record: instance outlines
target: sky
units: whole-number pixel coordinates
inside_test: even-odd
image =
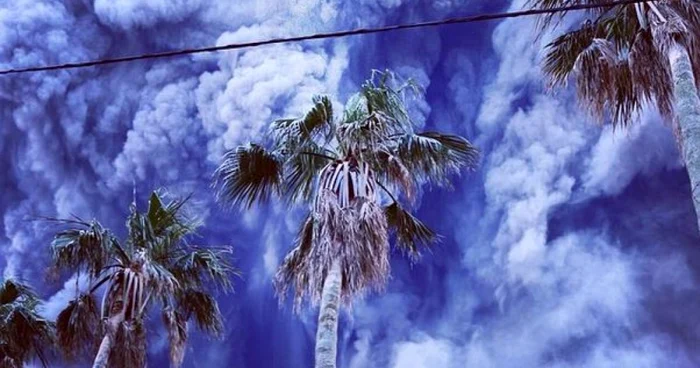
[[[316,94],[330,94],[337,111],[373,69],[390,69],[420,82],[426,89],[425,97],[411,102],[412,119],[424,129],[463,135],[483,150],[479,170],[456,177],[453,191],[424,187],[416,214],[445,238],[414,265],[398,252],[392,253],[392,272],[385,294],[370,294],[342,313],[339,336],[339,368],[575,367],[695,367],[700,365],[699,237],[688,182],[672,128],[651,107],[627,130],[614,130],[583,113],[570,88],[547,90],[540,69],[543,47],[554,35],[536,36],[534,18],[513,19],[274,46],[91,68],[0,77],[0,269],[3,277],[21,278],[33,284],[46,302],[41,313],[53,319],[76,292],[73,276],[48,281],[49,245],[56,226],[32,219],[43,216],[95,218],[121,236],[134,191],[142,207],[152,189],[165,188],[174,195],[194,193],[190,210],[204,220],[198,244],[231,244],[243,275],[235,281],[236,293],[217,296],[226,320],[225,338],[215,341],[193,331],[184,367],[309,367],[312,363],[317,311],[309,307],[296,316],[288,304],[280,306],[274,294],[271,277],[291,245],[306,208],[270,203],[245,212],[223,209],[214,200],[209,180],[225,151],[248,142],[264,141],[271,120],[303,114]],[[131,0],[0,0],[0,68],[24,67],[345,29],[385,25],[523,8],[525,0],[301,0],[297,1]],[[149,319],[149,367],[167,366],[167,339],[156,314]],[[562,22],[564,28],[581,20],[578,14]]]

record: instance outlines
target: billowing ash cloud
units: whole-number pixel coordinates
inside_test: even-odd
[[[193,209],[207,224],[198,243],[234,245],[244,277],[236,281],[237,293],[219,298],[228,323],[225,341],[209,341],[195,333],[184,366],[286,367],[311,365],[316,311],[294,316],[288,307],[279,308],[269,279],[289,246],[305,208],[272,203],[245,213],[223,210],[213,202],[209,180],[224,151],[251,140],[264,141],[270,120],[304,113],[315,94],[332,94],[337,109],[373,69],[392,69],[425,85],[427,93],[409,106],[417,125],[467,136],[485,152],[479,172],[458,178],[453,192],[426,189],[418,215],[445,236],[444,242],[415,265],[395,254],[388,291],[357,302],[341,321],[340,367],[351,367],[691,367],[700,364],[697,310],[700,306],[695,265],[700,264],[700,254],[687,181],[672,132],[652,110],[627,131],[598,126],[581,111],[569,89],[545,93],[540,72],[541,47],[552,35],[535,42],[532,18],[267,47],[87,69],[0,77],[0,215],[0,265],[4,274],[33,281],[47,301],[44,314],[53,318],[75,292],[75,276],[47,283],[48,245],[56,226],[35,219],[40,215],[95,217],[122,236],[124,219],[134,192],[142,205],[149,190],[166,186],[173,195],[194,192]],[[506,1],[280,1],[102,1],[64,2],[18,0],[0,7],[0,68],[20,67],[277,37],[344,28],[388,24],[507,9]],[[166,364],[166,342],[154,315],[149,352],[153,367]],[[515,0],[509,9],[520,9],[525,1]]]

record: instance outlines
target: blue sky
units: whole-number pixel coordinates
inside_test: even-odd
[[[444,242],[413,266],[399,254],[392,255],[392,277],[384,294],[367,296],[341,317],[339,367],[427,368],[432,367],[691,367],[700,365],[700,316],[698,235],[687,180],[672,129],[651,109],[626,131],[600,125],[580,111],[570,89],[546,91],[539,67],[542,47],[551,36],[535,39],[534,18],[509,20],[286,45],[77,70],[0,77],[0,269],[5,277],[29,279],[47,301],[45,314],[54,317],[74,293],[74,279],[46,282],[50,238],[56,227],[29,220],[39,215],[95,217],[120,235],[134,186],[142,206],[150,190],[164,186],[173,194],[195,193],[192,209],[206,220],[198,243],[234,245],[243,277],[236,281],[236,293],[218,298],[226,318],[226,339],[214,342],[195,333],[185,358],[185,367],[302,367],[311,365],[316,311],[309,309],[297,317],[288,305],[280,308],[272,290],[271,275],[290,246],[304,210],[274,203],[248,212],[225,211],[215,204],[208,182],[224,151],[242,143],[264,139],[269,121],[299,114],[309,108],[313,94],[332,94],[337,110],[373,68],[390,68],[425,85],[427,95],[410,106],[414,119],[424,127],[466,136],[485,153],[478,171],[457,178],[454,191],[424,189],[418,215],[444,236]],[[234,2],[207,0],[92,0],[75,1],[17,0],[0,4],[0,68],[21,67],[343,29],[521,8],[524,0],[402,0]],[[155,314],[150,320],[149,366],[166,366],[165,336]]]

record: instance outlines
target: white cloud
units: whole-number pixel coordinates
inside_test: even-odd
[[[317,94],[328,94],[336,97],[339,82],[347,63],[347,51],[341,42],[330,53],[321,47],[305,48],[298,45],[279,45],[246,51],[227,54],[220,59],[220,70],[202,75],[196,93],[197,107],[206,133],[213,137],[208,146],[210,161],[218,162],[224,151],[242,143],[263,138],[271,121],[277,118],[301,115],[311,104],[312,97]],[[233,33],[226,33],[220,38],[219,44],[248,38],[250,33],[264,35],[274,34],[279,26],[270,24],[243,28]]]
[[[394,358],[391,366],[395,368],[429,368],[438,367],[445,368],[462,366],[454,361],[454,348],[452,344],[446,341],[438,340],[428,338],[416,342],[412,341],[399,343],[394,347]]]
[[[643,115],[639,122],[634,123],[628,128],[621,128],[613,129],[611,125],[605,127],[597,143],[593,146],[590,158],[587,162],[587,169],[583,176],[584,186],[589,195],[598,195],[602,194],[613,196],[620,193],[639,174],[647,175],[654,174],[660,170],[677,168],[681,167],[681,162],[677,144],[670,127],[666,126],[655,112],[651,112]]]

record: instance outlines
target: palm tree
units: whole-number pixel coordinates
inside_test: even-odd
[[[55,338],[54,331],[54,325],[49,321],[43,318],[36,312],[41,303],[37,296],[29,286],[13,280],[8,279],[0,284],[0,368],[19,368],[34,357],[38,358],[44,367],[48,367],[45,350],[49,347],[53,346]]]
[[[271,148],[255,144],[244,145],[227,152],[222,163],[215,173],[215,183],[220,201],[249,207],[257,201],[265,201],[273,195],[310,204],[310,211],[302,225],[294,247],[284,259],[275,277],[275,287],[282,301],[291,286],[295,289],[295,311],[306,298],[314,305],[320,304],[315,353],[316,368],[335,367],[339,307],[367,290],[383,288],[389,272],[389,233],[395,231],[398,247],[412,257],[417,257],[421,247],[437,240],[438,236],[409,212],[399,200],[412,202],[418,185],[426,182],[449,187],[449,177],[465,167],[476,167],[479,151],[462,137],[432,132],[416,132],[405,105],[405,94],[421,92],[413,82],[401,83],[392,73],[375,71],[359,92],[348,100],[342,118],[337,121],[329,97],[316,97],[313,101],[313,108],[301,118],[277,120],[271,126]],[[381,206],[379,190],[389,199],[388,205]]]
[[[212,284],[229,291],[232,286],[230,277],[237,272],[227,260],[230,250],[226,248],[200,247],[191,245],[185,241],[195,232],[199,224],[183,215],[183,207],[188,199],[175,200],[165,204],[157,192],[152,192],[147,212],[141,214],[133,204],[127,222],[128,236],[122,243],[97,221],[86,222],[80,219],[60,220],[72,227],[57,233],[52,243],[53,258],[56,266],[76,273],[76,278],[86,277],[91,285],[86,292],[77,295],[57,317],[58,344],[69,361],[98,351],[92,367],[126,367],[144,367],[146,346],[144,319],[151,307],[158,304],[162,311],[163,321],[168,332],[171,365],[179,368],[184,358],[188,321],[194,320],[200,329],[214,336],[220,336],[223,328],[220,310],[209,289]],[[106,286],[100,308],[95,299],[95,294],[102,286]]]
[[[607,114],[615,126],[629,124],[646,103],[655,102],[661,114],[669,121],[674,121],[690,180],[696,214],[700,219],[700,196],[695,193],[700,184],[700,100],[697,95],[700,78],[700,3],[695,0],[662,0],[641,2],[636,4],[609,6],[593,11],[594,18],[586,20],[579,28],[561,35],[548,45],[543,70],[550,79],[551,85],[564,85],[570,76],[575,77],[579,99],[601,121]],[[529,0],[534,8],[550,8],[569,5],[576,3],[605,4],[603,0]],[[540,27],[543,31],[557,25],[556,21],[560,16],[549,15],[541,19]]]

